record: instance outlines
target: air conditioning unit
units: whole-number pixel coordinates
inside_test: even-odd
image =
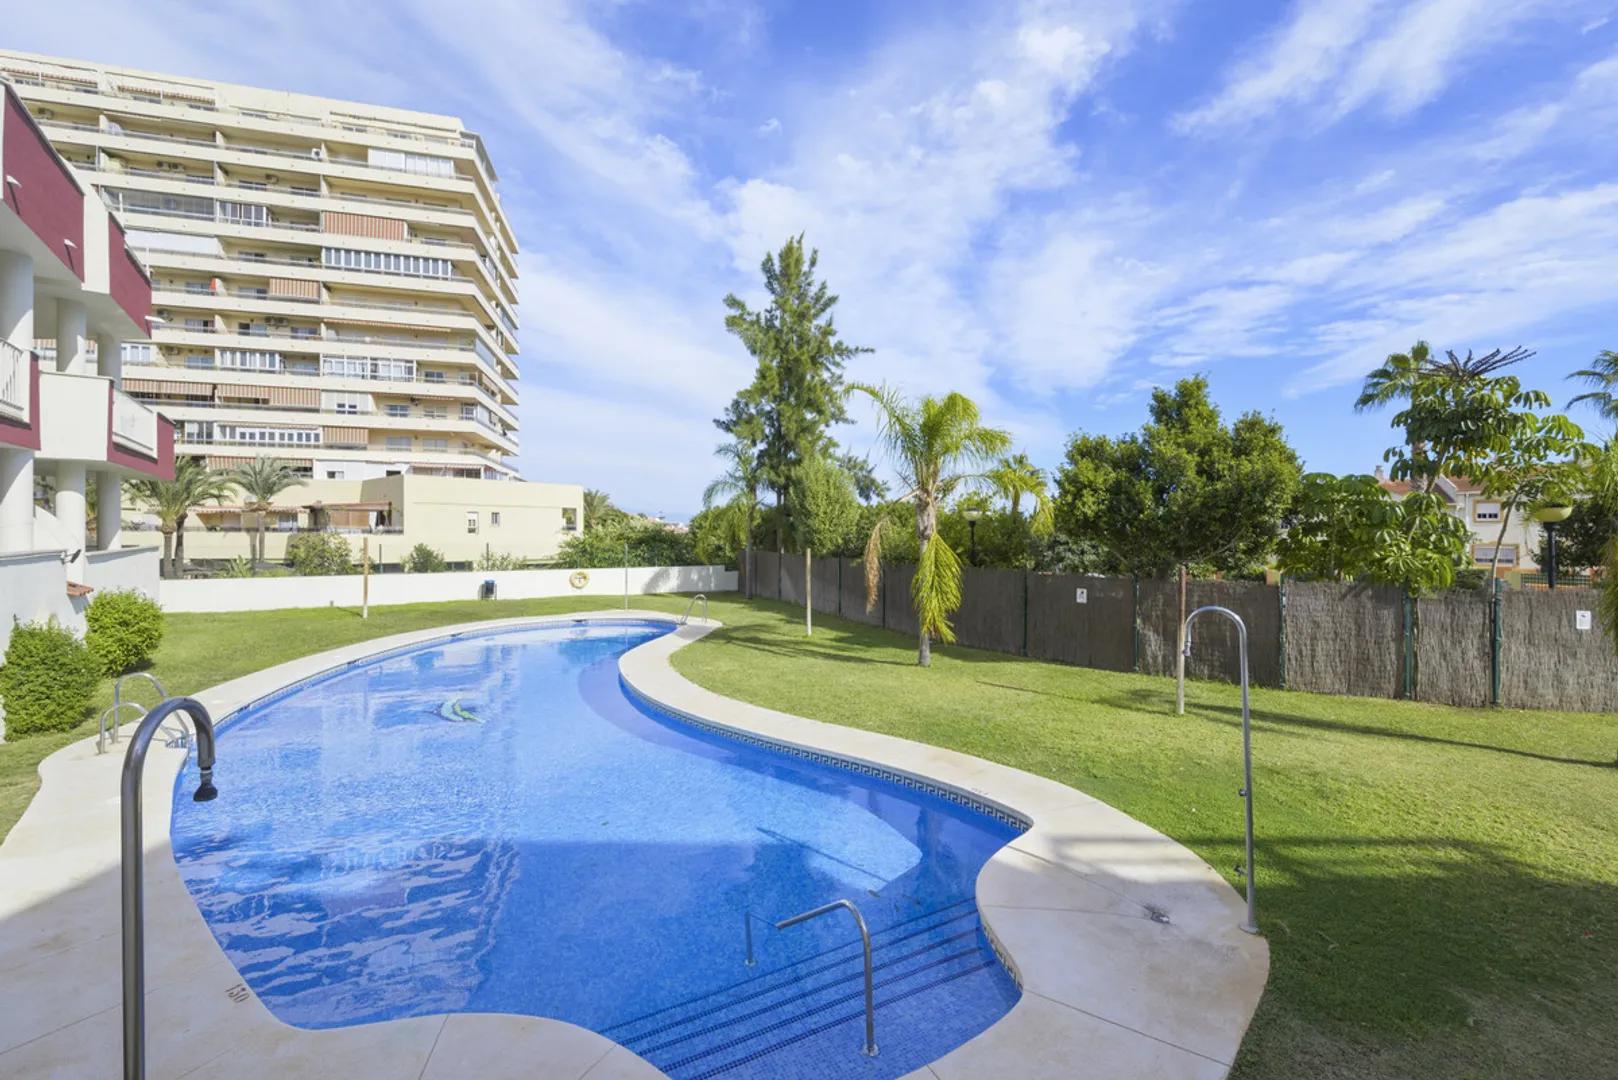
[[[310,155],[312,159],[321,160],[324,156],[323,148],[315,147],[310,149]]]

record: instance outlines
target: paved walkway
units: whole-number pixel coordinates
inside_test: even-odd
[[[1127,1077],[1218,1079],[1226,1074],[1263,988],[1269,963],[1266,942],[1241,932],[1242,900],[1219,876],[1182,846],[1098,801],[1055,782],[957,753],[749,706],[696,687],[673,671],[668,656],[715,627],[691,625],[632,650],[620,663],[630,687],[663,707],[709,723],[943,783],[1030,819],[1032,828],[989,860],[976,885],[983,921],[1025,993],[1003,1021],[913,1076],[935,1080]],[[533,1080],[627,1080],[663,1075],[634,1054],[599,1035],[560,1021],[505,1015],[451,1014],[325,1031],[304,1031],[279,1023],[246,987],[211,935],[178,875],[167,836],[172,785],[184,752],[153,744],[145,778],[148,1074],[156,1080],[187,1076],[379,1078],[524,1077]],[[118,796],[123,745],[97,756],[93,738],[64,748],[42,763],[43,788],[0,849],[0,1076],[100,1078],[119,1075],[121,1051]],[[548,621],[530,618],[439,628],[362,643],[280,665],[195,695],[218,718],[285,684],[390,648],[444,638],[458,631]],[[228,758],[220,759],[219,784],[228,790]],[[667,620],[667,613],[632,611],[631,616]]]

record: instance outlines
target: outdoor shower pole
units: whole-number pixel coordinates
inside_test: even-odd
[[[121,882],[123,1073],[125,1080],[145,1080],[144,888],[143,870],[142,775],[148,748],[159,727],[176,711],[188,714],[195,730],[200,780],[192,799],[202,803],[218,797],[211,777],[215,760],[214,726],[208,710],[195,699],[179,697],[166,700],[141,719],[127,749],[121,778]]]
[[[1246,918],[1240,929],[1255,935],[1259,930],[1256,919],[1256,905],[1254,871],[1254,823],[1247,632],[1244,621],[1234,611],[1219,605],[1207,605],[1193,610],[1183,624],[1184,643],[1183,656],[1189,658],[1192,646],[1192,624],[1202,613],[1215,613],[1225,616],[1236,625],[1238,633],[1240,674],[1244,784],[1239,793],[1245,801],[1245,844]],[[1180,681],[1183,694],[1183,672]]]
[[[626,540],[624,545],[623,576],[624,597],[623,602],[624,611],[629,609],[629,546]]]

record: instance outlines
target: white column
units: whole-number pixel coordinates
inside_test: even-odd
[[[115,387],[121,387],[122,375],[122,363],[121,342],[115,336],[103,333],[97,335],[98,374],[111,378]]]
[[[34,294],[33,261],[29,256],[0,249],[0,337],[23,350],[32,351],[34,347]]]
[[[67,576],[70,581],[83,581],[87,562],[84,556],[87,532],[86,501],[86,471],[84,465],[59,461],[54,467],[56,489],[53,511],[63,533],[67,556],[79,552],[78,558],[67,564]]]
[[[32,451],[6,448],[0,448],[0,553],[34,551],[34,495],[35,479],[34,456]]]
[[[88,372],[87,325],[87,312],[84,304],[73,301],[59,300],[57,304],[56,345],[56,371],[83,375]]]
[[[31,450],[0,448],[0,553],[34,550],[34,494],[35,478],[34,455]],[[0,249],[0,337],[26,352],[34,348],[34,294],[33,261],[29,256]],[[36,425],[39,418],[31,418]]]
[[[121,527],[122,501],[122,475],[109,470],[104,470],[97,473],[97,500],[96,509],[97,531],[97,550],[116,550],[122,547]]]

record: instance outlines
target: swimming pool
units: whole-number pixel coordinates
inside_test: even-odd
[[[985,941],[972,898],[977,870],[1019,831],[1017,825],[928,790],[729,737],[652,709],[625,692],[616,667],[621,654],[671,629],[667,624],[596,620],[475,633],[383,655],[294,686],[242,710],[220,729],[222,798],[193,804],[185,775],[177,783],[171,832],[178,868],[219,943],[275,1016],[300,1027],[325,1028],[443,1012],[504,1012],[560,1018],[606,1034],[676,1077],[896,1077],[942,1055],[1005,1015],[1019,993]],[[860,1056],[863,1022],[860,950],[850,920],[837,915],[778,932],[764,924],[841,897],[855,901],[873,932],[879,1057]],[[746,966],[744,924],[752,915],[755,966]]]

